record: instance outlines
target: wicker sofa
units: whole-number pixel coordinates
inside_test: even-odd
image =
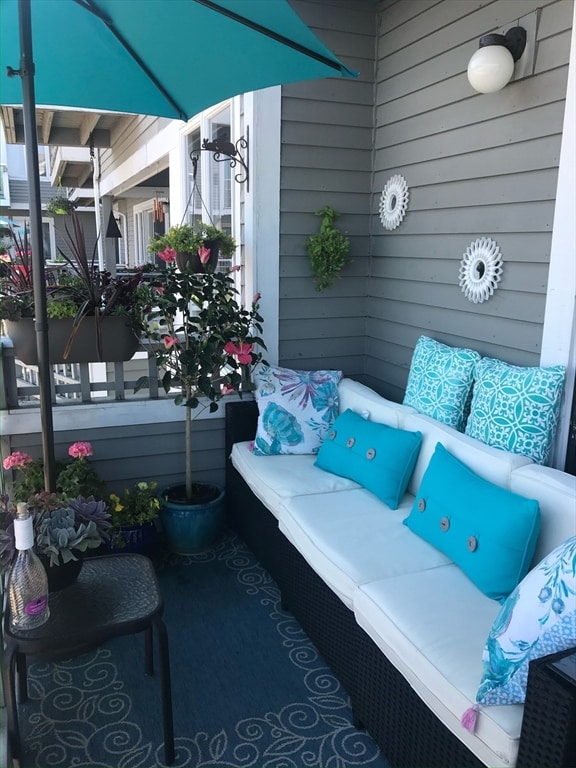
[[[569,536],[576,535],[576,478],[532,463],[529,459],[487,446],[411,408],[388,401],[360,383],[344,378],[338,386],[341,413],[348,408],[373,421],[424,434],[421,449],[407,492],[398,509],[393,511],[357,483],[314,467],[315,456],[255,456],[250,449],[258,415],[256,402],[230,403],[226,408],[228,524],[241,536],[278,583],[286,607],[292,611],[348,691],[357,722],[367,728],[393,766],[439,768],[490,765],[508,766],[559,765],[574,758],[570,745],[573,710],[542,739],[531,717],[530,731],[522,727],[524,705],[495,706],[483,708],[475,734],[463,729],[459,718],[473,702],[481,675],[481,652],[500,604],[481,593],[453,562],[403,525],[435,448],[439,442],[477,474],[520,495],[539,500],[542,523],[533,562],[537,562]],[[543,742],[550,757],[542,756]]]

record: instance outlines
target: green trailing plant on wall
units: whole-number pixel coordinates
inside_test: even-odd
[[[334,222],[341,214],[327,205],[326,207],[316,212],[316,216],[323,216],[319,232],[308,237],[305,244],[309,257],[316,290],[321,291],[333,285],[336,279],[340,277],[341,270],[351,261],[348,257],[350,246],[350,241],[346,234],[334,227]]]

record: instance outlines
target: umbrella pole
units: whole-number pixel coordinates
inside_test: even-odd
[[[51,492],[55,491],[55,468],[54,439],[51,397],[51,372],[49,356],[46,290],[42,228],[42,217],[39,172],[34,81],[34,67],[32,49],[31,9],[29,0],[18,0],[21,54],[20,65],[20,74],[22,82],[24,132],[30,207],[30,232],[31,236],[33,287],[35,310],[35,323],[38,360],[38,368],[45,490]]]

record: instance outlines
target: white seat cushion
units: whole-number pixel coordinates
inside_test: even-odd
[[[324,496],[319,495],[299,496],[284,500],[285,510],[280,519],[280,529],[317,573],[348,607],[352,607],[352,596],[356,586],[388,576],[442,566],[451,562],[448,558],[426,542],[413,534],[402,522],[412,506],[413,498],[407,494],[397,510],[391,510],[366,489],[354,489]]]
[[[482,649],[494,619],[500,608],[499,603],[483,595],[456,565],[448,565],[421,573],[410,573],[360,586],[353,594],[354,613],[359,624],[404,676],[433,712],[484,763],[491,766],[515,765],[520,735],[523,705],[498,706],[481,708],[475,734],[471,734],[460,723],[461,715],[473,705],[482,673]]]
[[[231,454],[232,464],[246,482],[256,497],[279,519],[284,509],[283,501],[289,497],[314,493],[328,493],[361,487],[354,481],[331,474],[314,466],[316,455],[299,455],[255,456],[250,449],[251,442],[234,443]]]

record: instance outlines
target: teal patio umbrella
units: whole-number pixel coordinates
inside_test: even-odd
[[[332,76],[356,77],[313,33],[284,0],[0,0],[0,64],[9,77],[3,77],[0,87],[0,102],[4,105],[22,105],[30,199],[30,221],[36,321],[41,414],[46,490],[54,490],[54,450],[43,255],[35,105],[152,115],[185,120],[212,105],[237,94],[280,84]]]

